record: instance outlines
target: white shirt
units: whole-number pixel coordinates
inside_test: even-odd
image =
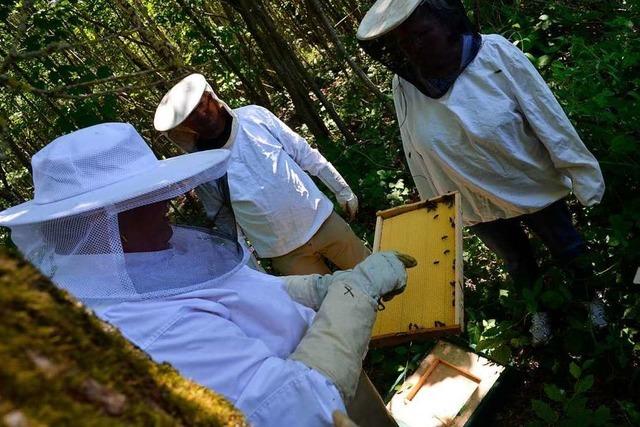
[[[315,176],[330,163],[302,138],[266,109],[258,106],[246,106],[233,110],[235,128],[228,143],[232,152],[227,173],[232,207],[239,225],[259,256],[269,258],[283,255],[303,245],[310,240],[333,210],[333,204],[318,188],[306,171]],[[205,195],[202,199],[208,211],[210,203]]]
[[[421,198],[427,199],[453,191],[461,192],[463,218],[466,225],[535,212],[566,196],[572,190],[582,204],[589,206],[599,202],[604,194],[604,181],[597,161],[584,145],[559,104],[538,72],[522,52],[506,39],[498,35],[483,35],[480,52],[458,78],[452,88],[441,98],[433,99],[424,95],[408,82],[395,75],[393,83],[394,100],[406,157]]]
[[[286,292],[284,283],[281,279],[252,270],[245,266],[223,282],[201,289],[159,299],[124,303],[95,309],[98,315],[119,328],[125,336],[149,354],[156,362],[169,362],[183,375],[225,396],[244,413],[250,424],[257,427],[284,426],[332,426],[331,415],[334,410],[345,411],[345,406],[335,385],[320,373],[299,362],[287,359],[299,343],[313,319],[314,311],[294,302]]]

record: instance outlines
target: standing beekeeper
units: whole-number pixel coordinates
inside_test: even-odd
[[[228,178],[233,209],[240,227],[261,258],[270,258],[274,269],[282,275],[319,273],[325,274],[330,272],[326,259],[342,270],[352,268],[371,253],[342,218],[334,212],[333,204],[317,187],[305,171],[319,178],[335,195],[338,202],[352,221],[358,209],[358,199],[341,175],[322,155],[265,108],[251,105],[233,110],[218,98],[202,74],[192,74],[179,82],[163,97],[155,113],[154,126],[187,153],[222,148],[231,150]],[[197,190],[209,214],[219,197],[206,185]]]
[[[258,272],[245,266],[247,254],[239,243],[228,199],[216,206],[215,226],[209,230],[170,224],[168,202],[206,182],[225,193],[225,175],[230,156],[229,150],[210,150],[159,161],[133,127],[123,123],[109,123],[89,127],[58,138],[34,155],[32,162],[35,193],[33,200],[0,212],[0,225],[11,228],[11,237],[21,252],[59,287],[69,291],[157,361],[172,363],[183,375],[223,394],[245,413],[252,426],[328,426],[333,412],[346,410],[361,425],[395,426],[361,370],[376,312],[376,301],[383,295],[402,291],[406,283],[405,266],[415,262],[409,257],[389,252],[374,254],[352,270],[331,275],[292,276],[285,280]]]
[[[461,193],[463,219],[488,247],[504,260],[507,269],[517,283],[530,286],[541,274],[523,225],[535,233],[550,250],[556,261],[574,275],[574,295],[587,302],[594,294],[586,289],[585,242],[574,228],[565,200],[571,191],[585,207],[600,203],[605,188],[598,162],[585,146],[547,85],[523,53],[501,35],[480,35],[470,22],[460,0],[379,0],[369,10],[359,26],[357,36],[364,50],[394,73],[393,94],[405,155],[420,196],[425,199],[455,191]],[[531,331],[534,344],[546,341],[551,337],[548,314],[542,312],[532,315]],[[598,326],[605,326],[602,304],[593,301],[588,305],[592,322]]]

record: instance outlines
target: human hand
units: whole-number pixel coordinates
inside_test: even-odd
[[[393,251],[375,253],[367,258],[359,264],[351,271],[347,271],[336,275],[334,280],[339,278],[346,281],[353,283],[370,296],[376,300],[382,296],[390,296],[384,300],[390,299],[394,296],[402,292],[406,286],[407,278],[406,268],[410,268],[417,265],[417,261],[412,257],[408,255]]]
[[[358,198],[352,191],[348,186],[336,194],[336,199],[341,208],[344,210],[349,220],[352,221],[354,220],[358,210]]]
[[[416,260],[411,256],[397,252],[382,252],[371,255],[352,270],[338,271],[332,274],[322,275],[316,274],[308,275],[284,276],[283,280],[287,283],[287,291],[294,300],[316,310],[320,307],[330,287],[335,283],[339,281],[351,286],[356,286],[376,300],[382,296],[383,301],[388,301],[403,291],[406,285],[406,273],[405,268],[410,268],[417,265]]]

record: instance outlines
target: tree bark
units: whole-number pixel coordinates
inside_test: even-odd
[[[176,0],[184,12],[191,20],[200,34],[210,43],[218,53],[224,62],[240,80],[246,89],[248,97],[253,102],[267,108],[271,108],[271,103],[267,93],[262,90],[260,86],[256,87],[251,83],[240,69],[229,56],[216,38],[206,26],[196,15],[192,10],[190,5],[184,0]]]
[[[237,0],[231,3],[242,17],[252,35],[277,73],[288,92],[299,116],[309,126],[309,130],[319,139],[328,139],[330,133],[315,108],[313,102],[300,86],[305,83],[305,79],[300,75],[296,66],[292,62],[290,49],[277,33],[267,34],[270,28],[265,28],[265,21],[264,10],[260,6],[259,1],[251,0]]]
[[[247,427],[244,416],[223,397],[210,390],[185,379],[167,364],[160,365],[153,362],[147,355],[127,341],[112,327],[105,324],[78,304],[72,297],[57,288],[27,263],[0,250],[0,312],[4,313],[0,327],[0,379],[0,394],[3,400],[2,419],[23,420],[15,425],[115,425],[145,426],[150,425],[194,425]]]
[[[310,76],[296,55],[294,51],[279,32],[273,21],[265,11],[261,0],[237,0],[231,3],[244,19],[252,34],[278,74],[290,94],[298,112],[317,138],[325,140],[330,137],[328,129],[319,115],[313,102],[309,96],[309,90],[315,94],[346,140],[351,143],[355,143],[355,139],[326,97]]]
[[[387,97],[381,93],[377,86],[370,80],[366,74],[355,62],[350,56],[323,10],[319,0],[305,0],[314,15],[318,17],[322,25],[340,54],[354,72],[363,82],[368,89],[377,97],[386,102],[386,104],[391,105],[392,101]]]

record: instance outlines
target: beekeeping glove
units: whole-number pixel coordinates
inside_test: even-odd
[[[417,264],[411,256],[394,252],[380,252],[370,256],[351,270],[339,271],[332,274],[322,275],[317,274],[284,276],[282,278],[286,284],[286,290],[293,300],[317,311],[324,299],[331,284],[338,280],[346,280],[358,285],[374,299],[379,299],[378,290],[373,283],[373,277],[380,276],[382,281],[390,282],[388,278],[381,278],[386,275],[400,277],[404,275],[403,283],[406,283],[406,276],[405,267],[411,267]],[[386,298],[402,292],[403,288],[391,290],[386,289],[380,294]]]
[[[306,293],[295,285],[288,283],[288,288],[295,288],[298,295],[302,295],[320,306],[312,324],[290,358],[299,361],[320,372],[333,381],[347,403],[352,399],[355,392],[362,367],[362,360],[365,356],[376,315],[377,301],[381,296],[398,293],[406,287],[406,267],[416,266],[416,262],[412,257],[392,252],[382,252],[371,255],[352,270],[335,273],[331,275],[319,276],[320,280],[308,279],[306,289],[313,289]]]
[[[331,281],[331,275],[326,275],[312,274],[310,275],[295,275],[282,277],[286,284],[286,291],[293,300],[301,304],[311,308],[317,312],[325,296]]]
[[[318,173],[318,177],[334,194],[339,205],[345,212],[350,220],[353,220],[358,210],[358,199],[344,179],[332,164],[329,164]]]

